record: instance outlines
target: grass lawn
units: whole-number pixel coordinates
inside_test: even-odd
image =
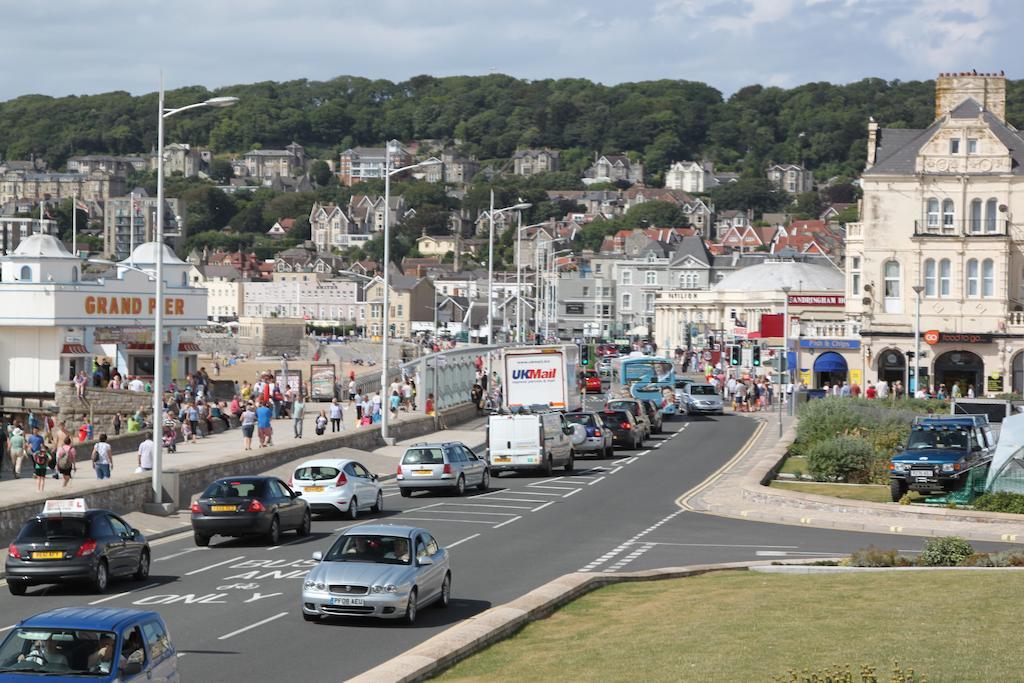
[[[1024,589],[1024,572],[896,572],[836,575],[774,575],[734,570],[675,580],[617,584],[584,596],[544,620],[462,662],[439,678],[446,681],[674,681],[769,682],[789,671],[850,664],[856,673],[862,663],[875,666],[881,680],[888,680],[892,662],[926,676],[929,683],[1021,680],[1021,667],[1012,642],[1020,620],[1009,597]]]
[[[807,459],[803,456],[788,456],[779,471],[782,473],[786,473],[796,475],[808,474],[807,465]]]
[[[862,500],[874,502],[891,502],[889,486],[877,485],[860,485],[836,484],[821,482],[793,482],[781,480],[771,481],[771,486],[800,492],[834,497],[838,498]],[[922,497],[915,492],[911,492],[910,497],[913,502],[923,501]]]

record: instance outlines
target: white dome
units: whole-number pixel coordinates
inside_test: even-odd
[[[122,265],[150,265],[156,263],[156,250],[158,246],[156,242],[146,242],[137,246],[130,257],[120,262]],[[165,244],[160,246],[162,246],[163,256],[162,260],[164,265],[188,265],[178,257],[170,247]]]
[[[74,255],[70,253],[56,237],[45,234],[34,234],[20,241],[12,255],[17,257],[72,259],[78,260]]]
[[[728,275],[713,286],[713,290],[722,291],[776,291],[787,285],[793,291],[845,291],[845,279],[843,273],[834,267],[795,261],[766,261],[766,262],[740,269]]]

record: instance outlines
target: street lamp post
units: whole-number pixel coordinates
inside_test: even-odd
[[[495,209],[494,204],[494,193],[493,188],[490,193],[489,228],[488,253],[488,289],[487,294],[488,298],[487,307],[487,345],[493,345],[493,290],[494,268],[494,247],[495,215],[512,210],[519,211],[531,207],[532,203],[521,202],[511,206]],[[487,372],[490,373],[490,367]]]
[[[788,387],[792,384],[788,361],[789,335],[788,300],[791,286],[783,286],[782,289],[784,298],[783,305],[784,326],[783,331],[783,344],[782,357],[780,361],[780,378],[782,386],[780,387],[782,396],[779,402],[779,435],[781,439],[783,432],[783,403],[785,403],[785,397],[789,396]],[[785,374],[781,372],[784,368]]]
[[[516,265],[517,301],[516,308],[517,312],[516,317],[516,339],[519,344],[524,342],[523,334],[522,330],[525,323],[522,313],[522,305],[523,301],[522,290],[522,285],[521,240],[522,232],[525,230],[547,224],[547,221],[524,226],[522,226],[522,215],[520,211],[518,215],[518,221],[516,237]]]
[[[380,385],[381,396],[386,404],[387,400],[384,393],[387,387],[389,355],[388,349],[390,330],[390,312],[389,308],[390,300],[389,292],[390,286],[389,267],[390,259],[390,180],[391,176],[401,172],[424,166],[435,165],[442,162],[436,159],[432,159],[395,169],[391,169],[391,144],[389,140],[385,145],[385,158],[384,177],[385,183],[384,216],[383,286],[382,317],[382,365]],[[381,437],[386,443],[389,437],[390,410],[381,410]]]
[[[161,440],[159,430],[163,420],[163,293],[164,229],[163,220],[164,198],[164,137],[165,119],[187,110],[204,107],[220,108],[232,106],[238,101],[237,97],[224,96],[211,98],[201,102],[171,109],[164,107],[165,96],[163,75],[161,72],[158,102],[157,186],[156,224],[154,228],[155,255],[155,271],[154,352],[152,420],[153,446],[152,485],[155,504],[163,503]]]
[[[550,257],[550,267],[546,274],[548,284],[547,289],[545,324],[545,335],[546,339],[550,335],[549,326],[550,321],[557,317],[557,294],[558,266],[556,262],[557,256],[565,254],[572,253],[572,249],[564,249],[551,252]],[[556,337],[558,331],[556,322]]]
[[[912,288],[916,296],[915,329],[914,336],[915,334],[914,368],[914,383],[915,395],[920,386],[920,344],[921,338],[920,334],[921,314],[921,296],[924,289],[923,285],[914,285]],[[909,395],[909,384],[907,390]]]

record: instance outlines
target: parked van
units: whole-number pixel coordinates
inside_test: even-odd
[[[573,438],[575,434],[574,426],[566,422],[561,412],[546,412],[534,414],[493,415],[489,418],[487,430],[487,457],[492,475],[497,475],[504,471],[539,470],[550,476],[555,467],[564,467],[564,472],[573,472],[574,456]]]

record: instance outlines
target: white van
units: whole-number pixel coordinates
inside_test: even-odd
[[[503,471],[538,470],[549,476],[555,467],[563,467],[566,473],[573,472],[574,458],[573,438],[574,427],[565,421],[563,415],[557,411],[536,414],[494,415],[489,418],[487,430],[487,456],[491,473],[496,475]]]

